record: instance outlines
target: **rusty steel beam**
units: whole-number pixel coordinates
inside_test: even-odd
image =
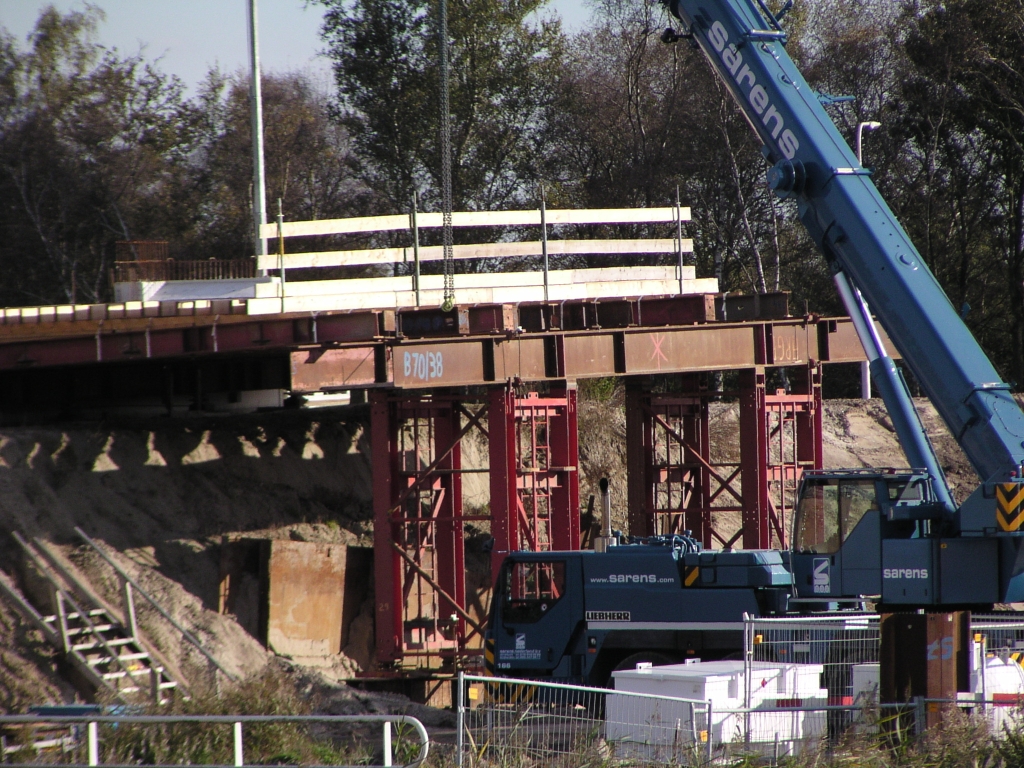
[[[317,347],[295,350],[290,353],[291,390],[300,393],[322,391],[343,390],[372,386],[377,382],[378,358],[384,359],[383,349],[376,346],[366,346],[333,348]]]
[[[799,365],[808,361],[855,362],[864,359],[848,319],[788,318],[785,293],[758,297],[706,295],[464,306],[445,313],[435,309],[369,310],[256,316],[208,311],[191,315],[114,317],[0,322],[0,371],[210,354],[285,349],[292,351],[309,344],[331,347],[378,345],[394,352],[378,365],[374,383],[404,387],[497,382],[516,376],[525,380],[595,375],[655,373],[666,369],[689,370],[770,365]]]

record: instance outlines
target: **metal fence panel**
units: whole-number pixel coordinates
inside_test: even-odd
[[[626,761],[631,765],[696,765],[706,763],[709,743],[709,706],[706,702],[612,690],[518,680],[462,675],[460,679],[459,734],[459,765],[464,766],[499,765],[514,768],[537,765],[578,766],[594,761]]]
[[[591,762],[622,761],[630,765],[706,765],[749,755],[772,761],[824,751],[843,753],[851,736],[905,744],[923,731],[927,706],[958,708],[969,717],[983,719],[996,738],[1024,727],[1024,695],[1019,692],[998,693],[992,679],[986,688],[985,674],[993,675],[993,658],[1024,665],[1024,615],[979,615],[972,617],[972,635],[975,640],[974,693],[950,702],[916,700],[902,705],[877,703],[877,689],[863,684],[859,676],[877,678],[880,640],[879,616],[875,614],[828,615],[745,620],[744,687],[731,709],[717,703],[523,680],[468,676],[461,677],[459,714],[460,766],[500,765],[519,768],[536,765],[580,766]]]
[[[62,753],[61,764],[67,768],[83,768],[103,765],[103,735],[98,727],[102,724],[114,732],[123,732],[132,726],[142,727],[177,724],[216,725],[231,729],[230,735],[211,733],[196,737],[208,758],[215,742],[230,738],[232,744],[233,768],[245,766],[253,768],[259,765],[245,760],[243,726],[252,724],[359,725],[371,724],[383,726],[384,766],[390,768],[393,762],[391,725],[407,728],[418,742],[409,762],[402,768],[417,768],[426,761],[430,750],[430,739],[424,726],[417,718],[405,715],[138,715],[125,712],[100,714],[103,710],[97,706],[98,713],[68,715],[48,712],[32,715],[0,715],[0,732],[11,727],[24,729],[30,740],[22,744],[8,744],[6,738],[0,738],[0,762],[12,767],[54,764],[45,751],[57,745]],[[62,727],[68,727],[67,737],[61,736],[57,744],[46,744],[31,737],[32,732],[39,729],[49,732]],[[24,752],[33,752],[39,760],[25,763],[11,761],[11,756],[18,756]],[[197,764],[213,768],[220,765],[212,761]],[[85,753],[85,763],[80,761],[83,746]],[[108,761],[107,765],[119,765]]]

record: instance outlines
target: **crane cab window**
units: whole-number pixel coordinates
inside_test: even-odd
[[[527,561],[510,563],[506,566],[505,581],[506,588],[505,595],[504,620],[513,623],[531,623],[539,620],[565,595],[565,561]]]
[[[923,482],[918,481],[912,482],[889,482],[888,489],[889,501],[897,503],[920,502],[925,499]]]
[[[798,503],[795,526],[794,546],[797,551],[824,554],[834,554],[868,511],[878,509],[874,480],[870,479],[841,479],[829,478],[811,480],[805,483]]]

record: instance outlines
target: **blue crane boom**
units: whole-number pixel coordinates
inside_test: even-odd
[[[993,366],[963,322],[872,181],[784,49],[785,32],[764,5],[752,0],[666,0],[671,12],[684,23],[765,145],[765,155],[770,163],[769,182],[779,195],[796,200],[801,220],[836,272],[844,272],[861,292],[984,483],[1002,482],[1019,472],[1024,456],[1024,416]]]

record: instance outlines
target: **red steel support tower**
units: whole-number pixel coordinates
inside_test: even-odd
[[[673,534],[688,530],[706,547],[732,546],[740,541],[744,549],[785,545],[795,489],[804,470],[822,467],[820,366],[790,371],[790,393],[766,394],[764,369],[746,369],[739,371],[739,462],[711,456],[709,426],[709,393],[698,374],[684,374],[677,394],[648,393],[644,379],[629,379],[626,390],[627,463],[629,475],[629,532],[633,535]],[[731,534],[715,523],[715,517],[729,513],[738,514],[742,524]]]
[[[470,640],[481,631],[478,623],[466,611],[464,524],[462,493],[461,439],[471,428],[478,427],[482,413],[471,413],[454,397],[436,394],[392,394],[374,389],[370,392],[374,491],[374,537],[376,601],[376,649],[379,663],[433,668],[464,653]]]
[[[512,550],[574,550],[579,548],[580,535],[576,390],[574,386],[562,385],[543,398],[535,393],[518,394],[513,387],[491,388],[489,398],[489,437],[491,530],[494,541],[492,552],[492,575],[496,578],[503,558]]]
[[[722,467],[711,463],[707,389],[700,374],[686,374],[681,377],[680,393],[658,394],[645,392],[643,379],[629,379],[626,389],[626,410],[629,529],[630,534],[644,536],[681,533],[687,530],[707,547],[714,546],[715,533],[711,513],[711,504],[728,484],[729,478],[719,477]],[[716,478],[719,491],[712,490],[712,478]]]
[[[544,397],[506,387],[491,389],[488,406],[472,413],[455,396],[370,390],[375,531],[376,647],[378,662],[385,665],[437,669],[478,650],[482,627],[468,612],[465,578],[465,523],[490,521],[493,538],[492,570],[495,575],[506,552],[519,549],[542,550],[578,549],[580,538],[576,389],[563,384]],[[461,440],[470,430],[481,426],[486,413],[490,460],[491,509],[489,517],[463,514]]]

